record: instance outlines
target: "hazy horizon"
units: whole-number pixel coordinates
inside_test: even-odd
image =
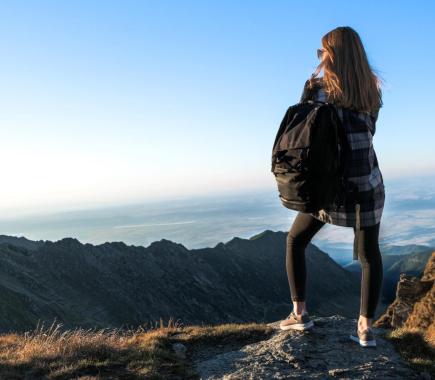
[[[248,238],[267,229],[275,231],[288,231],[297,213],[282,206],[278,197],[277,188],[271,189],[222,195],[190,197],[143,203],[67,211],[47,214],[9,218],[0,217],[0,230],[2,234],[14,236],[23,236],[32,240],[47,240],[56,241],[66,237],[73,237],[84,243],[101,244],[105,242],[121,241],[129,245],[147,246],[153,242],[163,238],[182,244],[190,249],[212,247],[221,242],[226,242],[235,237]],[[411,181],[407,180],[385,181],[386,197],[384,212],[381,222],[379,241],[380,245],[404,245],[415,244],[435,247],[435,176],[431,177],[414,177]],[[327,252],[338,262],[351,261],[351,253],[353,242],[353,228],[326,224],[313,238],[312,243]]]

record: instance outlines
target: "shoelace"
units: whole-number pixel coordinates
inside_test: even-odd
[[[294,314],[294,311],[289,312],[291,313],[286,317],[286,319],[290,319]]]
[[[357,330],[361,333],[368,332],[366,333],[373,332],[372,328],[370,327],[367,328],[363,330],[359,330],[359,329]]]
[[[292,310],[289,315],[288,315],[286,319],[290,319],[293,315],[296,320],[297,318],[297,316],[295,312],[293,311],[295,310]]]

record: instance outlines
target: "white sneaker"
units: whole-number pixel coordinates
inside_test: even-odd
[[[372,346],[376,346],[376,342],[375,337],[373,331],[371,327],[369,327],[362,331],[360,331],[357,327],[357,333],[355,334],[351,334],[350,337],[353,341],[358,342],[361,346],[365,347]]]

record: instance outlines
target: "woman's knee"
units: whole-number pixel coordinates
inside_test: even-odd
[[[298,214],[287,236],[287,242],[288,246],[296,246],[305,248],[312,239],[312,238],[321,228],[325,223],[318,220],[313,217],[309,214],[305,213],[298,213]]]
[[[380,250],[378,242],[374,241],[366,241],[361,244],[360,249],[360,253],[359,257],[362,264],[380,264],[382,263],[382,259]]]
[[[380,250],[378,236],[379,238],[379,223],[378,225],[366,227],[362,229],[359,233],[361,234],[359,238],[359,246],[360,258],[361,262],[366,263],[377,262],[381,261],[381,254]]]
[[[287,246],[289,247],[293,247],[304,248],[307,246],[311,239],[304,234],[299,233],[295,234],[290,231],[287,236]]]

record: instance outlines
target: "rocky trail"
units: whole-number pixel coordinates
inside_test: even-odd
[[[315,324],[313,329],[305,331],[281,331],[278,327],[280,321],[268,324],[276,330],[272,336],[268,339],[234,349],[230,347],[225,352],[216,353],[216,348],[203,349],[199,352],[191,353],[194,367],[201,379],[287,379],[291,378],[306,379],[417,379],[427,378],[424,374],[418,373],[406,364],[400,357],[390,342],[383,338],[386,330],[381,328],[374,328],[377,341],[377,347],[363,347],[349,338],[350,333],[354,330],[357,320],[343,317],[339,315],[334,315],[330,317],[321,317],[311,316]]]

